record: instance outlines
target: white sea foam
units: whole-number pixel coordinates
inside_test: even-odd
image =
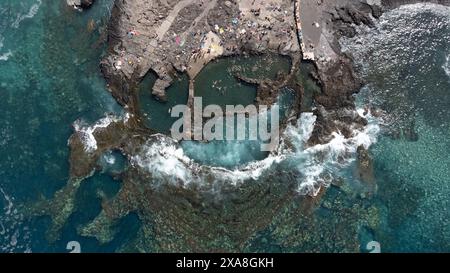
[[[178,143],[166,136],[158,135],[159,139],[144,146],[142,151],[139,155],[135,155],[131,160],[132,165],[140,167],[152,174],[152,176],[166,182],[175,183],[181,183],[185,185],[192,183],[201,183],[203,180],[203,175],[213,175],[219,181],[227,181],[228,183],[235,184],[242,182],[248,179],[258,179],[266,169],[276,162],[280,162],[283,156],[272,156],[260,161],[250,163],[241,168],[233,170],[220,167],[214,167],[202,165],[196,163],[186,155],[181,147]]]
[[[78,11],[82,11],[82,10],[79,6],[81,5],[81,1],[79,0],[67,0],[66,3],[67,1],[67,5],[68,5],[74,8],[74,9]]]
[[[309,147],[307,143],[314,129],[316,118],[312,113],[303,113],[296,125],[289,125],[282,137],[282,143],[278,151],[263,160],[250,163],[234,170],[200,165],[189,158],[178,143],[165,136],[159,135],[157,141],[150,141],[143,147],[141,152],[132,158],[132,165],[142,168],[151,173],[152,177],[156,177],[165,181],[176,182],[181,182],[185,185],[191,183],[201,183],[205,181],[202,176],[212,175],[215,180],[236,183],[250,179],[258,179],[275,164],[284,163],[299,174],[293,178],[298,180],[298,193],[306,195],[317,195],[321,188],[329,186],[331,182],[341,171],[346,169],[356,160],[358,147],[362,146],[367,149],[375,143],[380,132],[380,120],[372,116],[370,112],[359,108],[355,113],[367,119],[369,124],[362,128],[354,127],[350,136],[346,137],[340,132],[333,132],[330,142]],[[413,5],[396,10],[397,13],[408,12],[412,10],[427,8],[432,10],[436,7],[432,5]]]
[[[13,205],[12,198],[7,195],[2,188],[0,188],[0,192],[3,196],[4,201],[5,199],[6,205],[4,208],[4,214],[6,215],[10,215],[12,211]]]
[[[97,150],[97,141],[94,135],[94,132],[99,129],[103,129],[108,127],[112,123],[118,122],[122,122],[127,123],[131,114],[126,113],[124,117],[119,117],[112,115],[108,115],[101,119],[91,126],[85,125],[82,120],[77,120],[73,125],[75,130],[79,135],[82,141],[84,148],[86,152],[91,153]]]
[[[260,161],[254,161],[235,169],[229,169],[221,167],[215,167],[198,164],[187,155],[180,144],[174,140],[164,135],[155,135],[157,141],[153,140],[149,141],[143,148],[141,153],[132,158],[131,163],[144,169],[156,177],[163,181],[169,181],[173,183],[181,183],[186,185],[192,183],[201,183],[203,180],[203,175],[213,175],[217,181],[227,181],[228,183],[235,184],[251,179],[257,179],[268,169],[274,164],[280,162],[284,159],[284,155],[278,152],[270,155],[266,158]],[[220,155],[221,161],[235,161],[240,155],[240,151],[230,151]],[[241,149],[243,146],[230,144],[226,148],[233,149]],[[201,146],[196,147],[196,151],[201,152]],[[259,115],[268,115],[264,112]]]
[[[188,157],[184,155],[182,148],[178,146],[176,142],[165,136],[161,135],[156,135],[158,140],[143,147],[143,150],[140,155],[133,156],[130,163],[133,165],[137,165],[145,169],[151,173],[153,177],[172,182],[189,182],[192,178],[192,170],[191,161]]]
[[[24,218],[14,206],[14,198],[10,196],[0,187],[0,206],[3,205],[3,211],[0,211],[0,252],[4,253],[9,252],[17,252],[22,251],[27,252],[31,252],[29,245],[29,228],[25,226],[23,220]]]
[[[37,0],[37,2],[31,6],[27,13],[23,14],[18,14],[11,26],[14,28],[19,28],[20,25],[23,20],[32,18],[37,14],[42,3],[42,0]]]
[[[0,61],[7,61],[13,54],[10,50],[9,51],[5,53],[0,55]]]
[[[450,77],[450,53],[446,58],[446,60],[443,66],[442,66],[447,75]]]
[[[369,125],[362,129],[354,129],[351,138],[346,138],[339,132],[333,133],[333,138],[329,143],[307,147],[307,142],[312,134],[317,117],[310,113],[303,113],[296,125],[289,125],[282,137],[282,143],[277,152],[272,154],[264,160],[252,162],[234,170],[218,167],[205,166],[196,163],[185,154],[179,143],[164,135],[155,135],[156,139],[151,140],[143,147],[141,152],[131,159],[131,164],[144,169],[159,181],[187,185],[191,183],[202,183],[205,175],[213,175],[217,181],[224,181],[235,184],[251,179],[258,179],[275,164],[282,162],[290,162],[289,166],[296,166],[297,170],[300,175],[298,179],[298,192],[305,195],[316,195],[321,188],[329,185],[333,176],[343,168],[348,167],[356,158],[357,148],[361,145],[368,149],[376,141],[380,128],[375,118],[361,109],[357,113],[369,120]],[[284,144],[288,141],[291,145]]]
[[[104,157],[106,163],[110,165],[114,165],[116,161],[116,160],[115,156],[111,153],[107,153],[109,154],[105,154]]]
[[[435,51],[439,50],[438,45],[447,43],[448,37],[438,33],[445,33],[450,26],[450,7],[431,3],[418,3],[416,4],[404,5],[396,9],[384,13],[379,20],[376,20],[374,29],[366,26],[356,27],[358,34],[351,38],[341,38],[339,41],[343,52],[347,53],[353,56],[359,69],[360,76],[365,77],[372,71],[384,71],[388,72],[395,71],[399,65],[416,65],[422,62],[428,62],[426,58]],[[427,14],[432,14],[438,18],[428,20],[422,19]],[[441,41],[432,39],[428,35],[435,32]],[[415,18],[420,18],[420,20],[415,20]]]

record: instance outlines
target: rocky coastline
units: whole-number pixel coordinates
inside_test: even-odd
[[[124,117],[107,117],[91,126],[74,123],[74,133],[69,140],[70,153],[70,178],[66,187],[56,193],[53,200],[42,200],[29,210],[32,215],[51,215],[53,225],[47,236],[51,242],[57,240],[59,232],[73,211],[76,192],[82,182],[100,168],[97,162],[105,151],[116,150],[127,156],[130,163],[146,144],[168,141],[165,136],[156,134],[144,126],[139,115],[136,87],[149,72],[158,76],[155,85],[147,92],[162,101],[168,100],[165,91],[172,83],[176,73],[187,73],[192,84],[202,68],[215,59],[229,56],[273,53],[291,57],[292,68],[289,74],[280,76],[274,81],[249,79],[237,74],[240,80],[258,86],[257,102],[272,104],[278,92],[267,91],[282,86],[293,86],[301,98],[302,89],[292,76],[299,68],[302,60],[312,62],[317,70],[311,76],[320,84],[321,92],[314,97],[316,122],[312,135],[308,142],[310,146],[330,142],[333,132],[340,131],[346,138],[351,136],[350,128],[362,128],[368,122],[355,111],[354,96],[364,83],[356,76],[352,59],[341,52],[338,41],[340,37],[356,35],[355,25],[373,26],[375,21],[386,11],[401,5],[426,1],[404,0],[350,0],[338,1],[326,0],[310,1],[271,0],[233,0],[225,1],[181,0],[129,1],[115,0],[108,29],[108,54],[101,62],[100,67],[112,95],[128,111]],[[79,234],[96,238],[102,243],[109,243],[115,235],[114,226],[122,217],[136,211],[142,224],[138,237],[122,251],[158,251],[162,252],[199,251],[220,251],[233,252],[251,249],[251,243],[258,232],[271,228],[274,237],[287,238],[293,244],[313,245],[324,239],[313,231],[315,225],[321,225],[310,216],[327,190],[321,187],[315,196],[301,196],[295,190],[295,185],[288,175],[276,172],[260,181],[250,178],[251,183],[242,183],[237,186],[220,183],[220,199],[213,193],[218,190],[210,169],[198,168],[195,174],[207,178],[205,185],[168,183],[163,187],[149,183],[155,177],[132,165],[121,176],[122,187],[117,196],[110,200],[103,199],[101,212],[93,221],[78,229]],[[376,224],[377,211],[356,204],[350,211],[338,212],[359,215],[332,227],[338,229],[356,228],[353,237],[347,242],[357,242],[357,225],[362,221],[372,227]],[[376,190],[376,183],[373,179],[370,155],[363,147],[358,147],[358,157],[360,166],[358,176],[369,185],[368,197]],[[90,7],[94,1],[77,1],[74,6],[84,8]],[[339,246],[347,251],[359,251],[355,243]],[[450,0],[428,1],[450,5]],[[185,90],[190,93],[189,100],[194,97],[194,90]],[[287,228],[279,228],[281,222]]]

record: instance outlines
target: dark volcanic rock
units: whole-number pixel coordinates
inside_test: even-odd
[[[84,9],[89,8],[91,7],[95,0],[81,0],[80,7]]]
[[[373,161],[370,155],[368,150],[363,146],[359,146],[357,149],[358,158],[357,165],[357,171],[356,175],[363,184],[368,195],[370,195],[376,192],[377,188],[374,172]]]

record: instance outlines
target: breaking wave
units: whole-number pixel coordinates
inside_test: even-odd
[[[376,119],[361,109],[357,112],[369,121],[369,125],[362,129],[354,129],[352,137],[346,138],[339,132],[335,132],[332,139],[329,143],[308,147],[307,143],[311,136],[316,122],[316,116],[311,113],[303,113],[295,125],[289,125],[283,134],[281,143],[277,151],[260,161],[255,161],[234,169],[207,166],[197,163],[186,155],[181,145],[170,137],[159,134],[155,135],[155,139],[150,140],[144,145],[139,153],[131,158],[131,165],[142,169],[151,175],[154,182],[162,183],[164,182],[185,185],[193,183],[203,183],[213,177],[214,181],[219,181],[234,184],[240,183],[251,179],[256,180],[261,178],[275,166],[297,172],[298,192],[305,195],[317,195],[320,188],[329,186],[333,177],[355,160],[357,148],[362,145],[367,149],[376,141],[380,128]]]
[[[114,165],[116,163],[116,159],[112,153],[111,152],[106,154],[105,154],[103,158],[104,158],[105,162],[110,165]]]

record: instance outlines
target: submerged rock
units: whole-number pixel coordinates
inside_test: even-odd
[[[359,146],[357,150],[358,156],[356,177],[361,181],[364,187],[363,191],[369,195],[373,195],[377,191],[377,186],[374,174],[374,170],[373,161],[370,155],[368,150],[363,146]]]

